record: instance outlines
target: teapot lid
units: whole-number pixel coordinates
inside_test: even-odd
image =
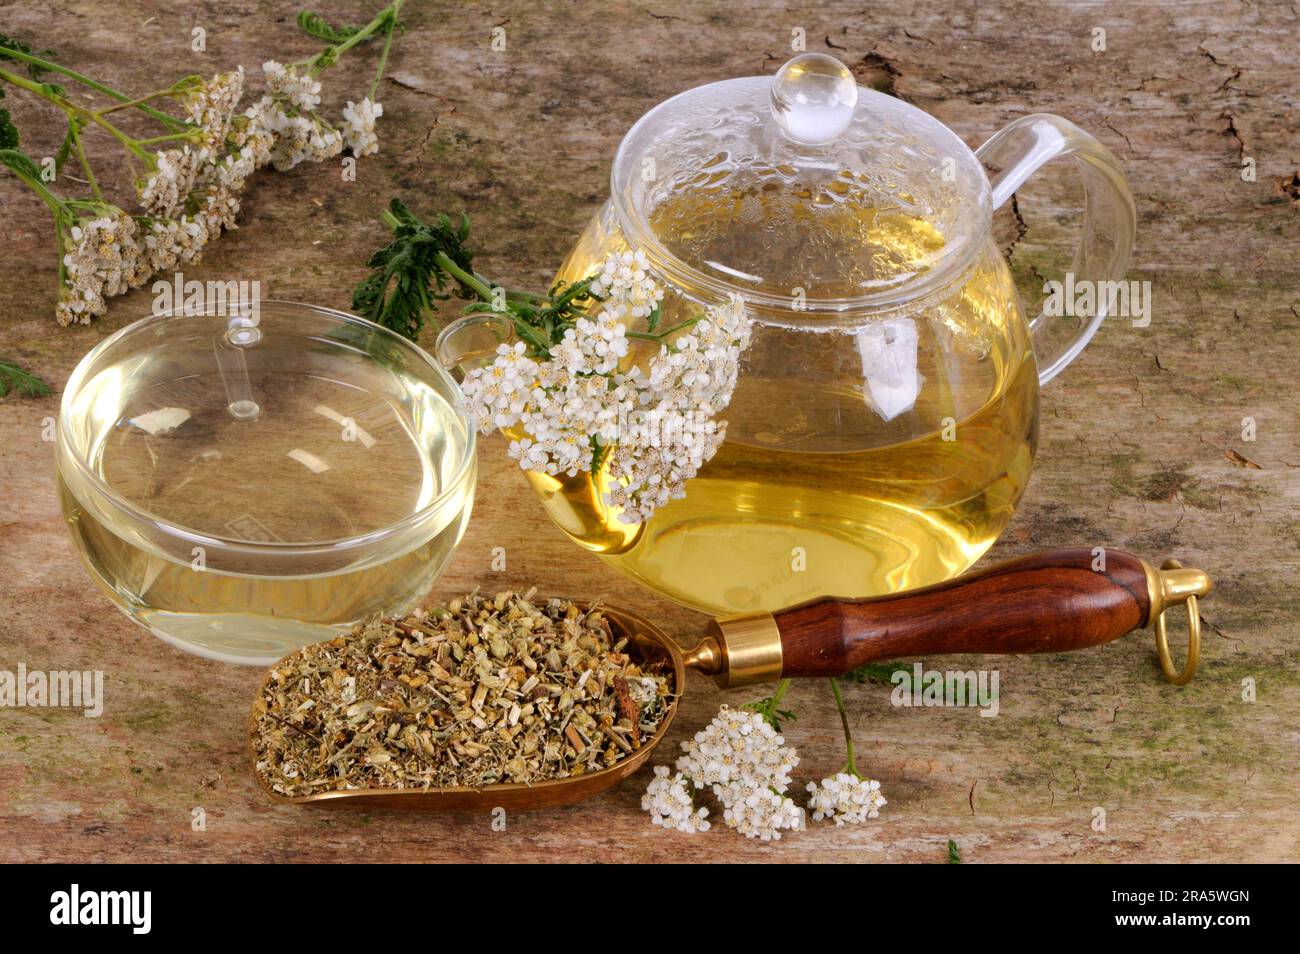
[[[843,311],[896,304],[912,298],[961,266],[989,228],[992,204],[987,178],[973,152],[945,125],[902,100],[858,86],[847,66],[825,54],[803,54],[788,61],[773,77],[747,77],[704,85],[674,96],[645,114],[623,138],[611,177],[614,205],[625,233],[682,291],[739,292],[753,305],[796,311]]]

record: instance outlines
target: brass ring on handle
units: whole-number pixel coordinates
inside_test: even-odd
[[[1189,682],[1195,673],[1199,661],[1200,649],[1201,627],[1197,597],[1189,593],[1186,597],[1189,627],[1189,633],[1187,657],[1181,672],[1177,668],[1170,653],[1164,608],[1156,617],[1154,627],[1158,657],[1163,672],[1167,680],[1174,685],[1181,686]],[[1180,569],[1183,565],[1175,559],[1168,559],[1162,566],[1163,570]]]

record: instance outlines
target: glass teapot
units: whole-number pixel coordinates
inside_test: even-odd
[[[1118,163],[1105,147],[1062,117],[1038,114],[1014,121],[973,152],[944,124],[901,100],[857,86],[848,68],[829,56],[808,53],[791,60],[774,76],[732,79],[688,90],[651,109],[624,137],[613,166],[611,197],[582,234],[557,276],[568,283],[596,273],[611,251],[640,250],[664,292],[665,327],[739,293],[753,321],[752,343],[743,354],[722,447],[675,499],[641,523],[624,524],[606,500],[609,474],[527,475],[551,516],[568,535],[630,578],[680,603],[717,615],[774,609],[823,596],[864,597],[937,583],[966,571],[1000,535],[1024,491],[1035,453],[1039,386],[1058,374],[1085,346],[1106,315],[1104,295],[1090,315],[1025,317],[1010,272],[991,235],[991,216],[1044,162],[1063,156],[1073,159],[1086,187],[1084,234],[1071,266],[1076,283],[1121,279],[1134,236],[1135,208]],[[439,341],[444,362],[462,360],[473,328],[452,326]]]

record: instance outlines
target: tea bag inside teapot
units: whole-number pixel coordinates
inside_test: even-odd
[[[872,324],[856,333],[855,338],[862,364],[864,401],[886,422],[913,408],[919,394],[923,378],[917,369],[918,337],[915,321],[910,318],[899,318]]]

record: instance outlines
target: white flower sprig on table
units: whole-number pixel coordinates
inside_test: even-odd
[[[25,64],[29,77],[0,67],[0,82],[40,96],[64,112],[69,126],[55,169],[75,159],[92,198],[64,198],[53,191],[43,170],[19,148],[18,134],[6,111],[0,107],[0,162],[34,190],[53,212],[60,255],[60,292],[56,315],[61,324],[85,323],[106,310],[106,299],[144,283],[152,273],[197,259],[204,246],[235,225],[248,177],[269,163],[284,171],[304,161],[322,161],[349,149],[358,157],[378,152],[375,122],[384,110],[374,99],[395,34],[401,30],[398,15],[404,0],[392,0],[369,23],[358,27],[335,27],[308,11],[298,16],[300,29],[328,44],[313,57],[287,66],[271,60],[262,65],[268,93],[241,114],[238,110],[246,82],[243,67],[203,80],[193,75],[146,97],[131,97],[33,52],[27,45],[0,35],[0,60]],[[379,67],[361,103],[349,101],[337,126],[321,116],[321,73],[357,44],[383,37]],[[116,139],[141,171],[135,183],[141,215],[132,216],[106,198],[81,142],[82,131],[93,124]],[[66,77],[116,101],[94,110],[66,95],[62,87],[41,79],[46,73]],[[129,135],[115,123],[117,110],[137,110],[163,126],[164,134],[142,139]],[[154,104],[167,98],[180,104],[183,118],[159,110]]]
[[[793,719],[793,713],[778,708],[790,681],[785,679],[773,696],[737,710],[724,705],[706,728],[681,745],[684,753],[675,763],[675,775],[665,766],[658,766],[641,804],[654,824],[687,832],[706,830],[697,823],[707,817],[707,808],[695,806],[694,794],[709,791],[721,802],[723,823],[752,839],[779,840],[783,831],[804,829],[809,811],[814,821],[834,820],[836,825],[857,824],[879,816],[879,811],[886,803],[878,782],[864,777],[857,769],[848,722],[838,684],[832,679],[836,703],[844,726],[848,756],[846,766],[837,774],[806,786],[809,797],[807,810],[786,795],[798,757],[779,732],[779,718]]]
[[[79,202],[66,208],[71,221],[67,234],[69,242],[61,263],[65,275],[58,306],[60,313],[68,316],[68,323],[103,312],[105,295],[116,295],[142,283],[149,273],[146,257],[142,255],[136,240],[136,221],[112,205]]]
[[[300,73],[297,66],[285,66],[275,61],[267,61],[262,67],[270,91],[244,114],[254,129],[263,130],[272,139],[269,161],[278,171],[286,171],[305,161],[319,162],[337,155],[344,149],[344,135],[318,115],[321,85],[310,73]]]
[[[376,121],[383,113],[383,106],[367,97],[359,103],[348,101],[342,113],[344,122],[342,133],[346,145],[355,156],[360,157],[378,153],[379,143],[375,130]]]
[[[597,472],[605,464],[611,479],[605,502],[619,510],[619,520],[631,524],[643,521],[670,500],[685,496],[685,484],[716,452],[724,439],[726,424],[715,417],[728,406],[737,381],[740,355],[750,342],[751,322],[738,295],[666,331],[657,326],[663,292],[650,276],[643,252],[612,253],[590,283],[590,295],[598,301],[593,317],[579,316],[543,357],[531,353],[525,341],[501,345],[492,364],[469,371],[462,385],[465,407],[485,433],[495,429],[519,431],[508,450],[524,469],[555,475]],[[658,345],[644,369],[629,358],[634,339],[648,339]]]
[[[880,808],[884,807],[886,801],[880,793],[880,785],[878,781],[862,778],[846,772],[841,772],[818,783],[808,783],[807,790],[810,794],[809,805],[814,820],[833,819],[837,825],[854,824],[878,817]]]
[[[771,788],[782,794],[789,788],[791,773],[799,761],[794,750],[786,746],[784,737],[756,713],[723,706],[707,727],[681,745],[684,754],[677,761],[677,768],[700,787],[709,787],[724,801],[734,800],[756,788]]]
[[[677,768],[700,788],[708,787],[722,804],[724,822],[746,836],[767,841],[780,839],[782,830],[801,830],[805,823],[804,811],[784,794],[790,786],[790,773],[798,764],[798,757],[776,730],[757,714],[724,706],[707,727],[681,746],[685,754],[676,761]]]
[[[711,826],[707,819],[708,808],[694,806],[691,782],[680,772],[671,775],[667,766],[656,766],[653,777],[642,799],[642,808],[650,813],[652,824],[689,833],[708,830]]]
[[[671,808],[670,819],[706,818],[707,809],[695,807],[691,791],[709,791],[721,802],[723,823],[749,837],[765,841],[780,840],[782,831],[802,829],[805,822],[804,811],[784,794],[790,785],[790,773],[798,763],[797,755],[760,715],[723,706],[708,726],[682,745],[684,754],[676,761],[676,774],[670,778],[668,768],[660,765],[642,803],[655,823],[685,831],[705,830],[697,826],[672,824],[659,820],[665,807]]]

